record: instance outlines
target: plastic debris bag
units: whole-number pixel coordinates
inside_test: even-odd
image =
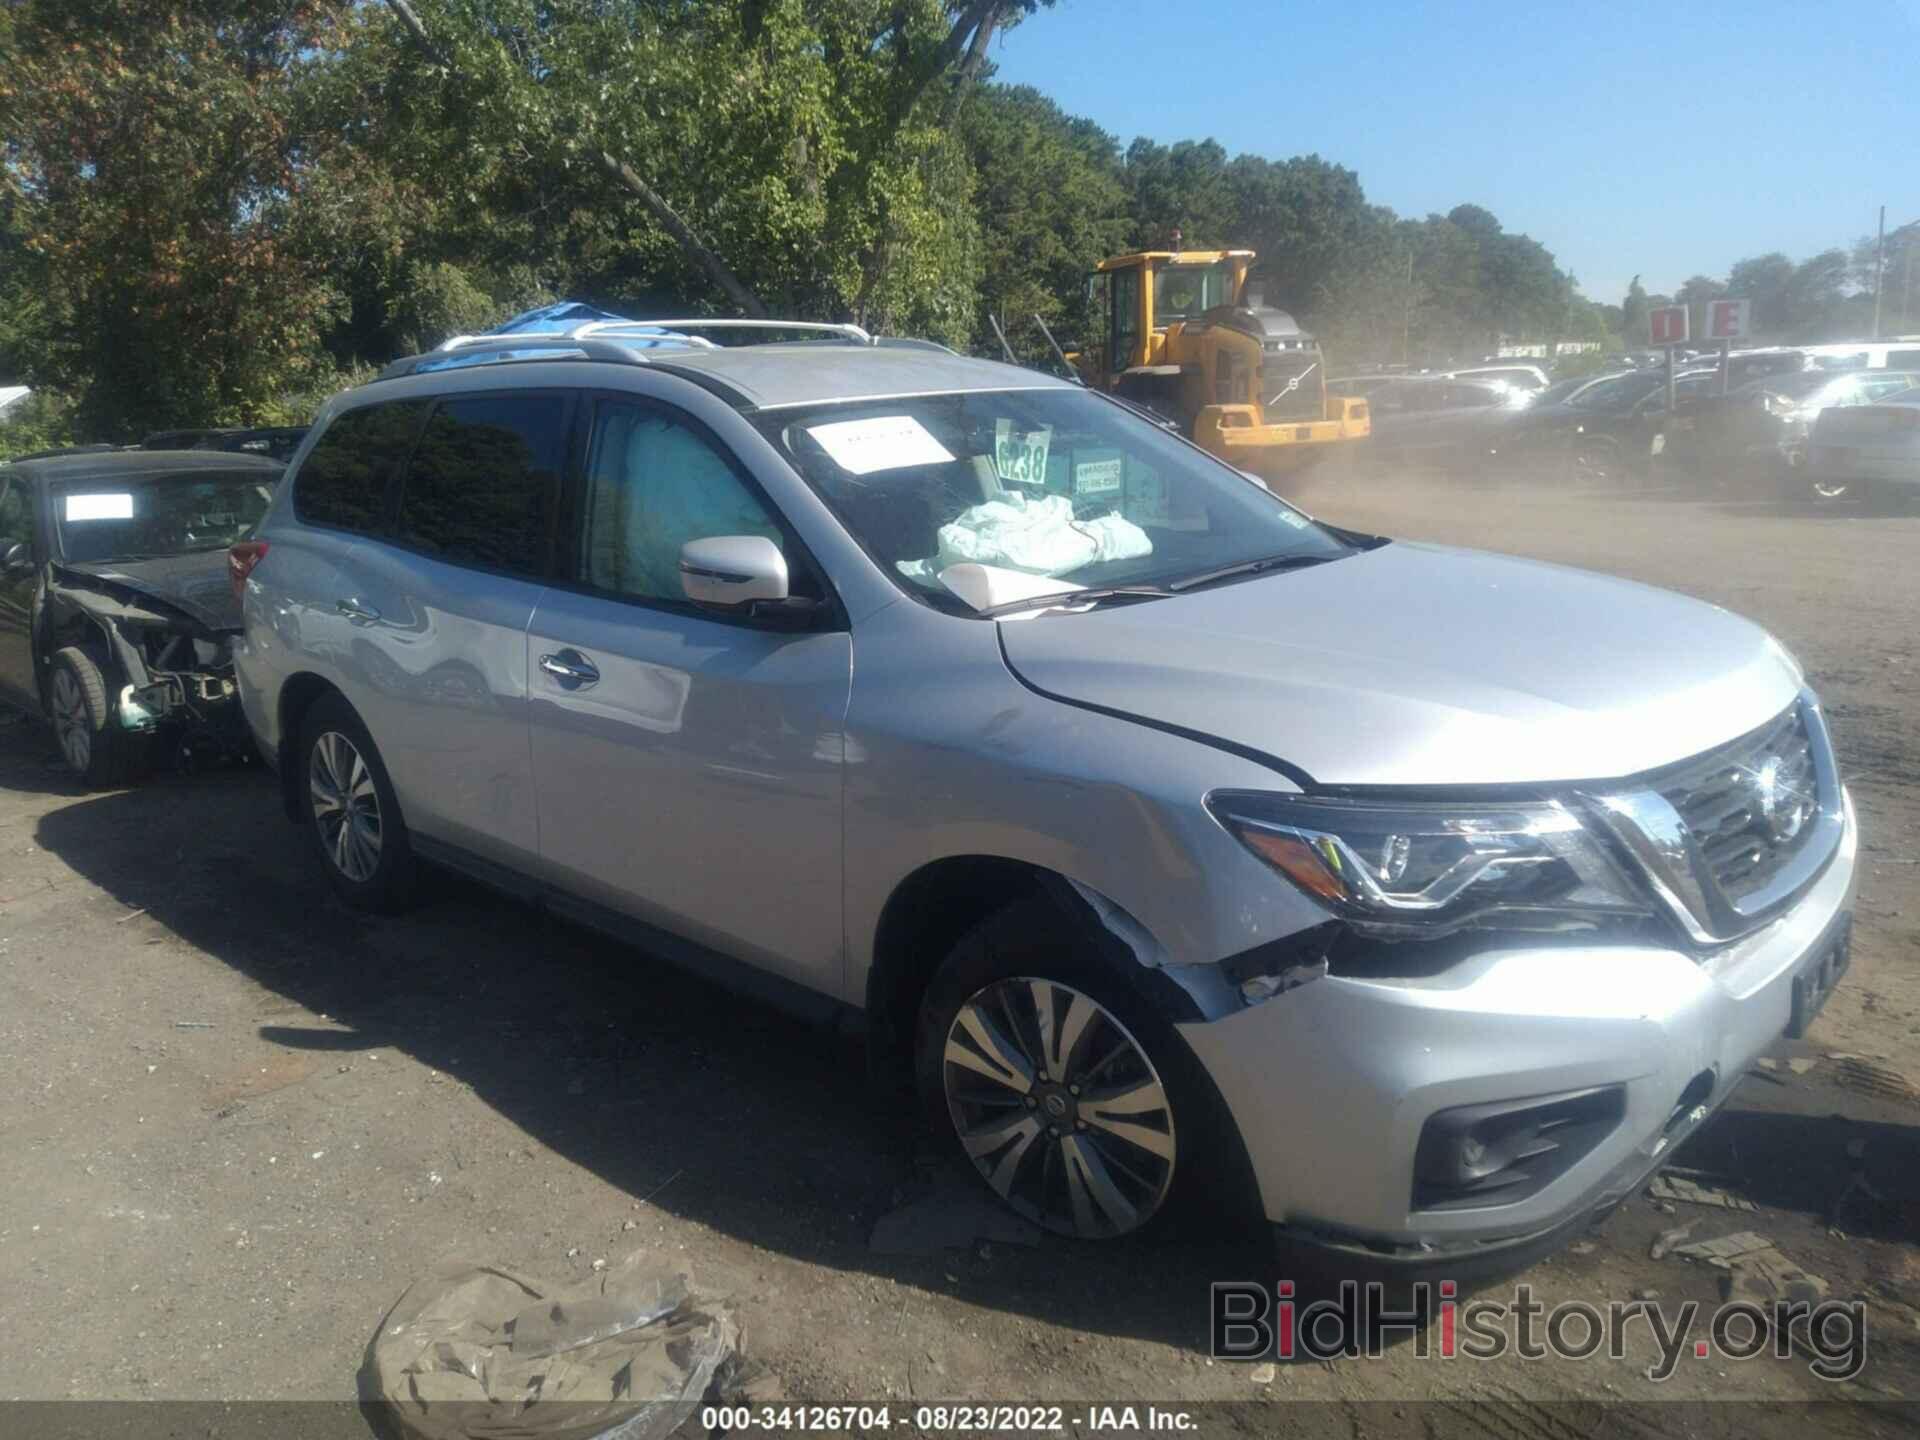
[[[552,1286],[502,1268],[446,1261],[410,1286],[389,1312],[369,1349],[361,1389],[396,1433],[419,1440],[662,1440],[691,1415],[723,1366],[732,1363],[738,1347],[738,1326],[723,1309],[699,1302],[685,1277],[636,1258],[566,1286]]]
[[[1075,520],[1072,501],[1063,496],[1050,495],[1032,499],[1014,491],[1000,499],[972,506],[938,530],[938,569],[969,562],[1055,576],[1101,561],[1135,558],[1153,553],[1148,533],[1119,514],[1110,512],[1092,520]]]

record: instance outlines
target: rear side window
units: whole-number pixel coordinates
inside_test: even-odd
[[[567,395],[556,393],[525,393],[447,400],[437,406],[417,444],[402,487],[397,538],[451,562],[532,575],[545,571],[551,520],[566,449]]]
[[[361,533],[376,533],[383,527],[388,483],[396,466],[404,460],[429,404],[424,399],[375,405],[351,411],[335,419],[316,443],[297,473],[293,498],[296,515],[301,521]]]
[[[0,553],[16,544],[24,544],[32,546],[32,518],[24,485],[14,484],[12,476],[0,475]]]

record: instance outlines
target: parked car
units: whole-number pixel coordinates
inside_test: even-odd
[[[1031,371],[931,350],[880,347],[849,326],[827,341],[626,352],[599,339],[469,341],[503,363],[422,372],[410,361],[328,403],[254,537],[233,547],[246,624],[236,663],[246,716],[329,883],[352,906],[401,906],[418,861],[435,861],[815,1013],[858,1018],[882,1073],[915,1077],[931,1120],[1012,1208],[1053,1231],[1096,1239],[1132,1233],[1187,1197],[1244,1201],[1294,1240],[1378,1259],[1483,1259],[1548,1245],[1633,1192],[1723,1102],[1781,1031],[1800,1033],[1846,964],[1858,839],[1819,703],[1779,642],[1725,610],[1628,581],[1328,528],[1192,445],[1087,390]]]
[[[1591,482],[1614,483],[1626,476],[1643,474],[1677,434],[1684,437],[1698,402],[1718,385],[1715,372],[1700,370],[1685,371],[1675,378],[1676,414],[1667,414],[1667,377],[1664,370],[1634,370],[1595,380],[1557,401],[1535,401],[1515,422],[1507,442],[1515,453],[1563,453],[1577,476]]]
[[[1550,382],[1546,370],[1539,365],[1529,363],[1503,362],[1463,367],[1441,372],[1441,378],[1501,384],[1524,392],[1535,393],[1546,389]]]
[[[1810,436],[1808,468],[1816,497],[1828,501],[1873,494],[1893,502],[1909,502],[1920,490],[1920,389],[1908,389],[1865,404],[1824,408],[1815,419]]]
[[[160,755],[192,761],[212,754],[251,754],[235,697],[229,646],[239,627],[239,606],[227,577],[228,548],[263,515],[282,466],[247,455],[76,450],[48,458],[0,465],[0,699],[50,719],[63,757],[75,775],[94,786],[122,783]]]
[[[289,427],[218,428],[210,429],[179,429],[156,432],[145,437],[138,448],[150,450],[214,450],[262,455],[284,464],[292,455],[305,435],[307,426]]]
[[[1837,374],[1819,370],[1794,371],[1753,381],[1723,396],[1712,392],[1697,404],[1692,460],[1746,489],[1773,488],[1794,496],[1809,492],[1805,468],[1808,434],[1817,415],[1825,409],[1873,403],[1920,384],[1920,371],[1862,370]],[[1815,499],[1839,498],[1826,493],[1826,481],[1817,481],[1810,489]]]
[[[1457,472],[1484,464],[1497,449],[1513,413],[1530,403],[1531,393],[1499,382],[1422,377],[1355,377],[1328,383],[1332,393],[1363,395],[1368,401],[1373,429],[1365,445],[1366,456],[1379,461],[1436,466]]]

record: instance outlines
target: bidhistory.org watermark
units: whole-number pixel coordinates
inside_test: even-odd
[[[1378,1358],[1401,1347],[1416,1358],[1491,1360],[1513,1355],[1526,1359],[1626,1359],[1630,1334],[1637,1326],[1653,1341],[1658,1357],[1645,1373],[1654,1381],[1666,1381],[1688,1360],[1744,1361],[1766,1356],[1785,1361],[1799,1351],[1815,1376],[1828,1381],[1854,1380],[1866,1365],[1866,1321],[1862,1301],[1783,1299],[1767,1304],[1736,1300],[1708,1307],[1691,1300],[1664,1306],[1653,1300],[1540,1302],[1529,1284],[1516,1285],[1510,1297],[1460,1298],[1456,1281],[1414,1281],[1390,1303],[1382,1282],[1341,1281],[1337,1294],[1306,1300],[1296,1295],[1295,1282],[1282,1280],[1271,1286],[1247,1281],[1213,1283],[1210,1313],[1211,1355],[1231,1360]]]

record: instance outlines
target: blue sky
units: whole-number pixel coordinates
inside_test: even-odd
[[[1780,249],[1796,259],[1871,233],[1883,202],[1889,228],[1920,218],[1920,0],[1858,0],[1850,5],[1690,0],[1683,4],[1595,3],[1283,3],[1279,0],[1060,0],[994,45],[999,80],[1033,85],[1121,138],[1214,138],[1229,150],[1278,158],[1312,152],[1357,171],[1371,201],[1414,216],[1473,201],[1549,247],[1591,298],[1617,303],[1635,272],[1651,292],[1668,291],[1694,272],[1722,276],[1736,259]]]

